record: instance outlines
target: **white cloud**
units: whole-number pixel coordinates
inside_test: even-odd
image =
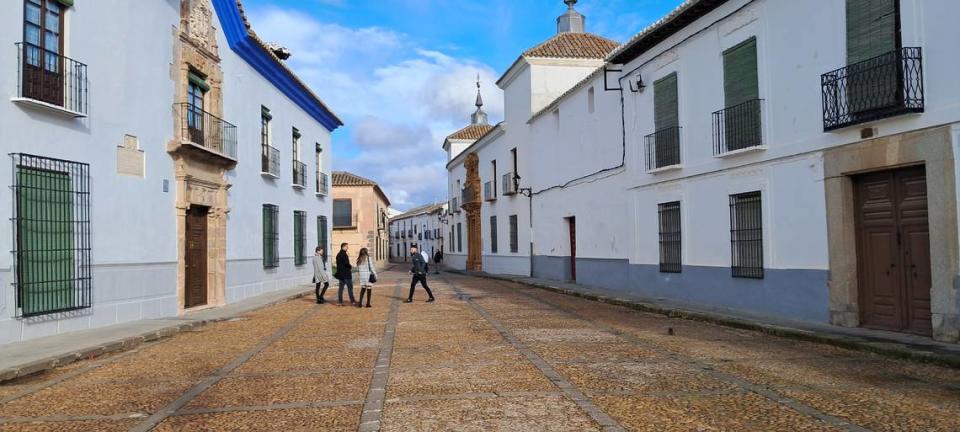
[[[443,137],[466,125],[472,112],[476,93],[475,80],[480,75],[485,107],[492,120],[502,118],[502,93],[495,85],[496,76],[493,68],[476,60],[452,56],[431,48],[416,46],[407,35],[378,27],[352,28],[318,21],[312,16],[291,10],[269,7],[250,11],[250,19],[262,39],[288,47],[293,55],[287,64],[348,124],[352,132],[345,136],[341,131],[334,144],[334,169],[349,170],[378,181],[397,207],[405,208],[446,198],[446,156],[441,147]]]

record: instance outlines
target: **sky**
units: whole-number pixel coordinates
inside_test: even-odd
[[[446,201],[446,153],[441,149],[444,137],[469,124],[476,94],[476,79],[479,74],[484,103],[492,125],[503,119],[503,96],[494,83],[522,52],[556,34],[556,18],[567,9],[562,0],[244,0],[244,6],[251,23],[261,39],[288,47],[294,55],[286,62],[346,124],[333,133],[333,169],[349,171],[377,181],[390,199],[393,207],[404,210],[424,204]],[[682,0],[580,0],[576,8],[587,17],[587,30],[621,43],[677,6]]]

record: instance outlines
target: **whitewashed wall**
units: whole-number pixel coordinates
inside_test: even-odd
[[[90,209],[93,270],[93,307],[85,310],[17,320],[12,272],[13,256],[8,252],[0,254],[0,344],[82,329],[176,314],[176,238],[172,160],[164,150],[173,133],[172,107],[174,90],[170,74],[172,55],[171,27],[179,23],[179,8],[167,2],[130,2],[122,0],[104,0],[95,2],[81,2],[66,11],[66,56],[88,65],[89,83],[89,117],[82,119],[72,119],[10,102],[17,92],[17,53],[13,43],[23,40],[23,7],[6,7],[0,18],[0,39],[4,48],[0,59],[0,142],[5,160],[0,163],[0,218],[5,228],[0,229],[0,250],[13,251],[11,215],[14,203],[11,193],[12,163],[6,153],[25,153],[90,164]],[[126,134],[136,135],[145,154],[145,178],[117,175],[116,151]],[[169,192],[163,190],[163,180],[172,180]],[[104,38],[108,35],[137,35],[129,38]]]

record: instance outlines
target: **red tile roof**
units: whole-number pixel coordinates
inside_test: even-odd
[[[487,124],[471,124],[448,136],[447,139],[466,140],[477,140],[495,127]]]
[[[619,43],[594,34],[586,33],[560,33],[546,41],[524,52],[524,57],[558,58],[603,59],[611,52],[618,47]]]

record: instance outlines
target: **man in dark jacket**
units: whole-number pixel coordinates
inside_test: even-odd
[[[435,266],[435,270],[434,274],[440,274],[439,267],[440,269],[440,263],[442,262],[443,256],[442,251],[438,249],[435,253],[433,259],[434,257]]]
[[[427,263],[423,257],[418,251],[417,245],[410,248],[410,253],[412,260],[412,270],[411,268],[412,278],[409,294],[405,302],[409,303],[413,301],[413,297],[416,284],[419,281],[429,296],[427,302],[433,302],[435,299],[430,289],[427,284],[426,278],[427,270]]]
[[[352,267],[348,253],[348,243],[342,243],[339,252],[336,257],[336,264],[337,268],[334,277],[339,280],[338,301],[338,306],[343,306],[343,295],[344,287],[347,286],[349,298],[351,305],[355,305],[355,300],[353,290]]]

